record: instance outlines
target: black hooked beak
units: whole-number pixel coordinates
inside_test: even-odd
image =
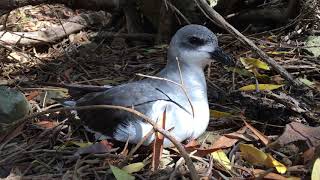
[[[232,57],[227,54],[219,47],[218,47],[214,50],[216,51],[210,52],[211,58],[215,60],[225,64],[228,65],[233,65],[235,64],[232,58]]]

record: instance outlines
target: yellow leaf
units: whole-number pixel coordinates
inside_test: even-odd
[[[265,70],[270,70],[269,66],[264,62],[261,61],[261,60],[253,58],[240,58],[241,63],[245,66],[246,69],[251,69],[251,70],[255,68],[257,68]]]
[[[266,53],[270,54],[277,55],[285,54],[289,54],[291,52],[283,51],[270,51]]]
[[[276,160],[269,154],[267,154],[267,158],[265,164],[268,167],[275,167],[278,172],[282,174],[284,174],[287,170],[286,166]]]
[[[141,169],[146,165],[142,162],[137,162],[139,163],[133,163],[126,166],[121,169],[123,170],[130,174],[141,171]]]
[[[320,170],[319,172],[320,166],[320,158],[317,158],[317,159],[314,164],[313,167],[312,171],[311,180],[319,180],[320,178]]]
[[[251,163],[254,164],[263,164],[267,158],[267,155],[263,152],[253,146],[254,145],[248,144],[240,144],[240,149],[242,157]]]
[[[287,168],[281,163],[276,160],[269,154],[267,154],[260,150],[254,147],[253,145],[249,144],[240,144],[240,149],[242,157],[252,164],[256,164],[263,165],[269,168],[273,167],[276,168],[277,171],[282,174],[286,172],[287,170]]]
[[[216,119],[225,117],[229,117],[233,114],[226,112],[219,111],[215,110],[211,110],[210,108],[210,117]]]
[[[217,151],[216,151],[212,153],[211,154],[213,158],[214,159],[222,165],[228,170],[231,170],[231,163],[227,156],[226,155],[223,150],[219,150]]]
[[[238,89],[241,91],[252,91],[257,90],[257,89],[262,91],[267,90],[272,90],[277,89],[283,86],[284,86],[284,84],[280,85],[272,84],[258,84],[258,89],[256,84],[252,84],[244,86]]]

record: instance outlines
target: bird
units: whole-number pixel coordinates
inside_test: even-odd
[[[167,62],[164,68],[152,78],[148,78],[111,87],[103,91],[89,93],[76,100],[74,104],[77,107],[93,105],[114,105],[118,106],[131,107],[147,116],[155,122],[165,110],[166,113],[165,129],[170,131],[171,135],[179,142],[198,138],[206,129],[210,120],[206,81],[204,73],[204,68],[213,61],[218,61],[228,65],[232,64],[232,58],[219,47],[217,38],[215,34],[205,26],[194,24],[190,24],[179,29],[172,38],[169,45],[167,55]],[[151,131],[153,127],[141,118],[128,112],[112,109],[96,109],[94,110],[82,110],[77,112],[79,117],[90,131],[99,133],[120,142],[128,142],[132,144],[136,144],[140,142],[146,134]],[[143,145],[150,145],[154,140],[156,135],[152,135],[143,142]],[[163,147],[172,147],[173,143],[168,139],[164,138]]]

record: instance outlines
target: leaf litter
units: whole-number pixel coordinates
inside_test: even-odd
[[[223,177],[281,179],[317,179],[319,175],[319,116],[319,72],[309,67],[319,67],[319,62],[295,49],[283,51],[277,44],[295,47],[302,45],[301,38],[289,42],[282,39],[282,32],[276,32],[272,38],[263,35],[256,37],[267,42],[268,46],[261,43],[260,47],[305,84],[311,88],[296,89],[288,84],[267,65],[252,53],[235,43],[226,47],[244,66],[222,68],[218,65],[211,65],[207,75],[211,120],[208,128],[213,134],[191,141],[185,146],[202,178]],[[173,148],[157,154],[156,162],[149,161],[153,152],[150,147],[140,147],[126,163],[122,164],[126,158],[127,152],[134,148],[134,144],[127,146],[117,142],[101,140],[96,143],[91,132],[87,132],[72,112],[58,112],[41,116],[18,126],[6,134],[1,136],[0,152],[0,167],[6,167],[11,176],[19,176],[18,172],[27,178],[74,178],[97,179],[105,178],[130,179],[141,177],[148,179],[154,179],[170,177],[189,177],[188,172],[183,162],[179,161],[181,155]],[[120,40],[120,48],[112,45],[117,43],[104,43],[90,39],[90,32],[84,31],[72,38],[53,45],[46,51],[35,50],[35,56],[20,52],[10,52],[12,56],[6,60],[10,63],[2,64],[0,81],[7,85],[16,86],[23,91],[35,112],[53,108],[60,105],[53,99],[67,96],[63,88],[57,92],[53,90],[54,86],[46,84],[74,83],[88,85],[116,85],[141,78],[132,74],[155,74],[165,65],[165,57],[167,46],[149,47],[132,47]],[[55,23],[41,13],[48,11],[34,10],[36,17],[48,22],[36,23],[27,23],[25,18],[16,30],[32,31],[40,27],[47,27]],[[57,6],[70,17],[74,11]],[[152,165],[162,162],[166,161],[151,173]],[[269,90],[265,92],[256,92],[257,88],[262,91]],[[221,42],[225,46],[231,42]],[[240,58],[237,54],[246,54]],[[20,10],[16,14],[25,13]],[[161,148],[161,142],[156,145]],[[65,50],[70,51],[67,56]],[[301,44],[289,44],[295,42]]]

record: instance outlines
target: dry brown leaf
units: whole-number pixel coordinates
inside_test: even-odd
[[[155,139],[153,144],[153,148],[152,165],[152,171],[153,171],[157,170],[160,164],[161,154],[162,156],[163,148],[164,136],[160,133],[159,132],[155,132]],[[165,129],[166,115],[166,109],[165,109],[161,116],[157,119],[159,119],[158,124],[164,129]]]
[[[213,149],[221,149],[228,148],[232,146],[237,142],[238,142],[239,139],[237,138],[230,138],[225,136],[221,136],[211,147]]]
[[[232,146],[241,139],[248,139],[246,138],[242,138],[244,137],[243,134],[245,133],[246,129],[246,127],[244,127],[238,130],[238,131],[221,136],[211,147],[211,149],[221,149],[228,148]]]
[[[268,145],[270,141],[269,140],[267,137],[268,136],[266,136],[258,130],[252,126],[243,119],[244,122],[247,127],[259,138],[264,145]]]
[[[267,172],[263,170],[259,169],[254,169],[253,172],[256,178],[268,179],[277,180],[282,180],[295,179],[299,179],[301,178],[294,177],[290,177],[288,178],[278,174],[270,172]]]
[[[284,132],[276,141],[272,143],[272,146],[276,145],[276,144],[281,146],[282,147],[290,143],[296,142],[299,141],[305,141],[310,147],[319,145],[320,143],[320,127],[313,127],[307,126],[297,122],[292,122],[289,124],[287,124]]]
[[[99,142],[91,145],[86,146],[88,147],[79,148],[75,154],[78,155],[87,154],[91,154],[104,153],[109,152],[112,148],[113,144],[107,141],[107,140],[103,140]]]
[[[199,147],[200,146],[198,142],[194,139],[193,139],[187,143],[184,147],[186,148],[190,148]]]
[[[29,101],[33,99],[39,95],[40,95],[40,92],[38,91],[33,91],[29,93],[26,97],[27,100]]]
[[[305,164],[310,161],[314,159],[315,155],[315,152],[316,148],[314,147],[312,147],[310,148],[304,152],[302,156],[304,161],[304,165]]]

